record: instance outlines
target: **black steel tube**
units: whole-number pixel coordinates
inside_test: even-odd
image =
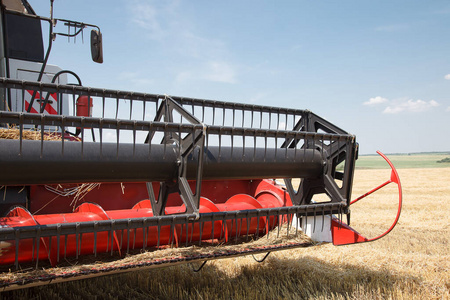
[[[177,177],[179,164],[178,145],[121,144],[119,146],[115,143],[70,142],[66,141],[62,150],[62,141],[35,141],[23,140],[21,146],[19,140],[0,140],[0,185],[21,185],[63,183],[104,182],[135,182],[158,181],[174,181]],[[317,178],[323,174],[324,163],[319,151],[311,150],[277,149],[226,147],[208,147],[204,156],[205,160],[203,167],[203,180],[238,179],[289,178]],[[198,151],[193,151],[194,154],[187,158],[187,179],[195,179],[198,165]]]
[[[319,151],[310,149],[305,150],[262,148],[256,148],[250,147],[243,149],[240,147],[221,147],[219,156],[219,147],[209,147],[205,156],[205,163],[203,169],[203,179],[252,179],[275,178],[319,178],[323,173],[324,162]],[[194,165],[189,169],[190,165],[188,165],[188,177],[193,177],[190,172],[195,170]]]

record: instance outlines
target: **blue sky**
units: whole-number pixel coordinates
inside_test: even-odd
[[[85,86],[90,86],[276,106],[311,110],[356,136],[360,146],[360,153],[367,154],[380,150],[386,153],[437,151],[450,151],[450,1],[230,1],[182,1],[112,0],[80,1],[55,0],[54,17],[82,21],[98,25],[102,31],[104,43],[104,64],[97,64],[90,61],[89,32],[85,31],[84,44],[79,37],[75,44],[62,37],[56,39],[49,62],[71,70],[79,74]],[[37,14],[49,16],[49,1],[29,0]]]

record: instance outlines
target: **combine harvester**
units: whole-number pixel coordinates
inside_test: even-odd
[[[47,64],[52,42],[58,36],[75,37],[91,26],[91,50],[94,61],[102,62],[102,37],[98,26],[77,22],[37,16],[26,0],[3,0],[1,9],[2,27],[0,123],[3,127],[0,142],[1,190],[0,211],[0,264],[5,274],[13,274],[12,278],[0,280],[0,288],[7,290],[140,269],[274,251],[313,245],[309,242],[294,240],[263,244],[268,235],[297,237],[302,229],[317,241],[324,241],[339,245],[372,241],[390,232],[399,219],[401,203],[401,187],[397,173],[387,158],[380,153],[392,167],[392,175],[385,183],[351,203],[351,190],[358,145],[353,136],[310,111],[84,87],[76,73]],[[399,186],[399,210],[393,225],[381,236],[371,239],[365,238],[349,227],[351,204],[391,182]],[[173,256],[122,262],[125,254],[156,253],[177,247],[195,247],[195,254],[186,252]],[[104,259],[118,263],[67,270],[43,272],[41,268],[62,267],[67,259],[86,260],[90,257],[97,261]],[[41,23],[49,25],[48,49],[44,52]],[[54,24],[68,26],[67,33],[54,33]],[[248,240],[263,240],[258,244],[249,247]],[[214,251],[202,252],[203,246],[214,246]],[[75,84],[70,84],[67,77],[75,78]],[[30,274],[19,270],[34,268]],[[228,248],[241,243],[242,247]]]

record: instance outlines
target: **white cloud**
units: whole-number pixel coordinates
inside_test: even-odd
[[[226,83],[236,83],[237,73],[237,69],[234,64],[230,61],[228,48],[224,42],[214,37],[202,36],[196,28],[195,20],[191,20],[187,15],[183,13],[182,8],[176,0],[168,1],[159,1],[135,0],[130,2],[129,7],[132,23],[136,24],[145,31],[144,35],[160,44],[164,49],[168,49],[167,55],[173,58],[174,61],[180,61],[185,63],[178,63],[173,70],[177,82],[187,82],[200,79],[208,81]]]
[[[236,82],[235,75],[235,71],[233,67],[229,64],[225,62],[215,61],[210,61],[209,63],[208,61],[207,71],[205,74],[204,79],[211,81],[229,83],[234,83]]]
[[[369,101],[364,102],[364,103],[362,104],[371,106],[388,102],[388,99],[378,96],[376,97],[370,98]]]
[[[447,80],[450,80],[450,74],[448,74],[443,77]]]
[[[395,114],[403,112],[414,112],[412,113],[427,111],[440,105],[435,100],[425,101],[418,99],[419,100],[405,99],[397,99],[399,100],[390,101],[389,105],[384,109],[383,113],[391,114]]]
[[[248,101],[251,103],[261,104],[260,103],[261,101],[268,97],[267,93],[263,92],[259,92],[255,94],[254,94],[250,97]]]
[[[401,98],[392,100],[379,96],[368,99],[370,100],[362,103],[363,105],[372,106],[381,106],[383,110],[382,112],[386,114],[396,114],[405,112],[414,113],[420,112],[427,111],[439,106],[440,105],[436,100],[425,101],[420,99],[416,100],[411,99],[407,98]]]
[[[449,112],[450,112],[450,106],[448,107],[447,107],[446,111]]]
[[[213,82],[228,83],[236,83],[236,76],[235,67],[229,63],[222,61],[206,61],[200,65],[195,69],[185,70],[179,71],[175,79],[179,82],[186,82],[200,79]]]
[[[124,82],[126,87],[125,88],[129,90],[131,86],[134,90],[140,90],[145,91],[149,89],[149,87],[154,86],[155,84],[155,80],[147,77],[147,75],[137,71],[135,72],[130,72],[126,71],[118,74],[118,78],[120,82]]]
[[[160,3],[152,1],[144,2],[146,1],[131,1],[129,7],[132,17],[131,21],[136,24],[140,27],[146,30],[146,35],[153,39],[161,39],[166,37],[172,29],[173,23],[169,21],[173,15],[173,11],[175,2],[166,2]],[[162,4],[167,4],[165,6]]]

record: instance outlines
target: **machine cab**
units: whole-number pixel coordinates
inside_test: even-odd
[[[74,37],[80,33],[87,27],[93,27],[98,30],[91,30],[91,50],[93,61],[101,63],[103,60],[100,28],[94,25],[73,21],[53,18],[53,1],[50,1],[51,18],[37,15],[27,0],[0,0],[1,4],[0,24],[1,28],[0,33],[0,77],[25,81],[61,84],[68,84],[68,74],[73,75],[76,79],[75,85],[81,85],[81,80],[73,71],[63,70],[57,66],[48,64],[52,43],[59,34],[69,38]],[[3,91],[1,97],[0,110],[9,111],[35,113],[41,113],[53,115],[65,115],[74,114],[70,109],[74,105],[70,105],[66,95],[40,93],[39,91],[14,89]],[[52,31],[57,23],[69,27],[69,33],[60,33]],[[42,30],[49,27],[48,42],[44,43]],[[71,30],[75,32],[70,34]]]
[[[0,76],[6,78],[29,81],[38,81],[48,83],[52,82],[62,84],[67,84],[67,73],[54,77],[63,70],[57,66],[45,64],[45,55],[41,20],[26,1],[14,0],[1,0],[2,4],[1,13],[1,23],[2,29],[0,32],[1,36],[0,59]],[[6,91],[7,95],[1,97],[7,101],[2,101],[0,109],[10,111],[40,113],[46,95],[40,95],[40,93],[29,90],[22,91],[17,89],[17,90]],[[68,100],[63,98],[59,100],[56,94],[51,94],[45,107],[41,112],[45,114],[68,114],[69,106],[61,103]]]

